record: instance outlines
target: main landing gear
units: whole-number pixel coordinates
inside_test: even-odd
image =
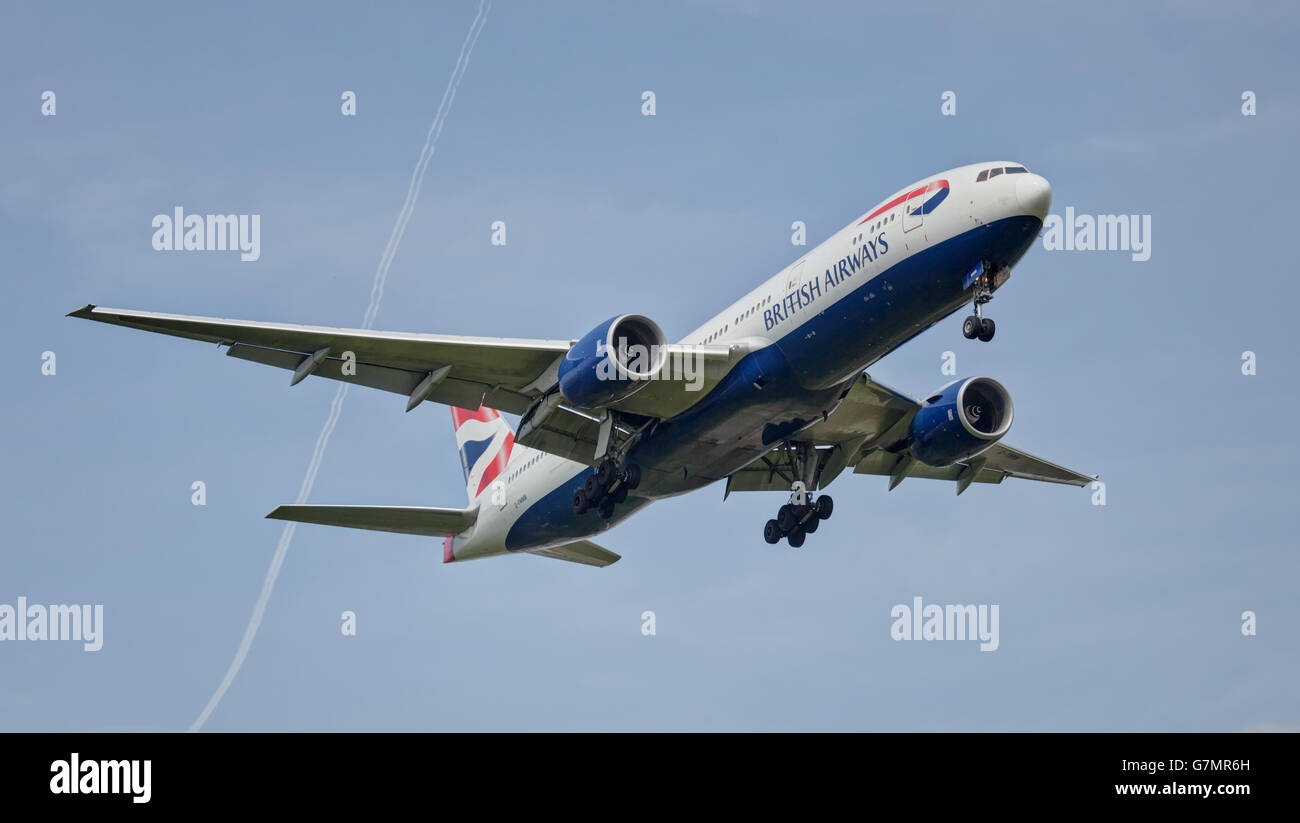
[[[780,508],[776,518],[768,520],[764,527],[764,540],[770,544],[777,544],[784,536],[792,547],[797,548],[802,546],[808,534],[815,533],[821,520],[829,519],[833,511],[833,499],[827,495],[821,495],[814,500],[807,494],[802,481],[794,481],[790,502]]]
[[[770,544],[777,544],[784,536],[795,549],[802,546],[807,535],[816,532],[821,520],[829,519],[833,510],[833,501],[828,495],[821,495],[814,500],[808,489],[817,487],[822,464],[821,458],[812,444],[804,442],[785,442],[785,452],[791,471],[789,477],[773,465],[773,471],[790,481],[791,492],[789,502],[780,508],[776,517],[767,521],[764,527],[764,540]]]
[[[583,514],[597,506],[603,520],[611,520],[616,506],[626,501],[630,492],[640,485],[642,474],[640,466],[627,460],[626,455],[655,422],[648,419],[635,429],[629,427],[626,420],[616,420],[613,412],[606,411],[601,421],[595,454],[600,457],[595,471],[587,476],[583,486],[575,491],[572,500],[572,511],[577,514]]]
[[[974,292],[974,314],[965,318],[962,329],[963,335],[968,339],[978,339],[983,342],[987,342],[993,339],[996,327],[993,320],[982,316],[982,306],[990,301],[993,297],[989,282],[988,267],[984,267],[984,272],[973,282]]]
[[[596,472],[588,475],[583,488],[576,490],[573,497],[572,508],[575,513],[583,514],[593,507],[599,507],[599,513],[603,519],[608,520],[612,518],[615,506],[626,501],[629,491],[638,487],[641,480],[641,469],[636,463],[626,463],[620,457],[611,455],[604,458],[600,463]]]

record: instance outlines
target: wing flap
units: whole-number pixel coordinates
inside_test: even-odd
[[[898,455],[882,451],[874,451],[864,456],[853,468],[854,474],[891,475],[899,459]],[[959,463],[945,467],[932,467],[917,461],[908,466],[906,477],[915,478],[957,481],[960,475],[967,467],[968,463]],[[980,470],[972,482],[1000,484],[1007,474],[1000,471],[992,470],[986,466]]]
[[[427,372],[419,372],[362,362],[354,363],[353,374],[343,374],[346,361],[338,357],[327,357],[312,371],[312,375],[351,383],[409,396],[420,382],[427,376]],[[448,376],[441,380],[426,398],[434,402],[472,409],[479,407],[490,388],[484,384],[460,379]],[[227,355],[241,359],[290,370],[296,369],[306,355],[302,353],[270,349],[238,343],[229,348]],[[492,394],[497,410],[520,414],[528,408],[530,399],[521,394],[498,392]]]
[[[546,549],[533,550],[528,553],[546,557],[599,567],[609,566],[621,559],[620,555],[605,549],[589,541],[584,540]]]
[[[434,537],[445,537],[461,533],[474,524],[477,518],[478,509],[464,509],[421,507],[289,504],[280,506],[266,516],[270,519]]]

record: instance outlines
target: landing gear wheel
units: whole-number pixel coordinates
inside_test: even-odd
[[[588,476],[585,482],[584,488],[586,496],[590,503],[595,503],[600,501],[604,494],[604,486],[600,482],[596,473]]]
[[[981,318],[971,315],[963,320],[962,333],[968,339],[974,339],[979,335],[981,328]]]
[[[789,534],[787,538],[790,546],[794,548],[799,548],[804,544],[805,538],[805,533],[803,529],[799,528]]]
[[[807,534],[811,534],[815,532],[820,524],[820,520],[816,514],[814,514],[803,522],[800,529]]]
[[[572,508],[574,513],[579,514],[583,514],[589,509],[590,505],[584,489],[577,489],[574,494],[572,502]]]
[[[823,495],[816,499],[815,508],[817,517],[824,520],[830,518],[832,514],[834,505],[831,496]]]
[[[629,463],[626,469],[626,473],[625,484],[631,489],[635,489],[639,486],[641,479],[641,471],[640,466],[634,463]]]
[[[629,486],[625,483],[619,486],[610,496],[615,504],[620,504],[626,501],[629,491]]]
[[[601,463],[595,476],[602,487],[607,489],[614,482],[617,472],[617,470],[613,460],[606,460]]]
[[[798,514],[796,507],[791,504],[786,504],[781,507],[778,512],[777,521],[778,525],[783,533],[788,534],[797,526]]]
[[[606,498],[602,503],[600,507],[600,513],[602,518],[606,520],[611,520],[615,506],[614,500],[611,498]]]
[[[980,319],[980,328],[978,332],[978,337],[980,341],[985,342],[991,341],[994,336],[996,327],[994,322],[991,318],[985,317]]]
[[[775,544],[779,542],[782,536],[780,527],[775,519],[771,519],[766,522],[763,533],[765,541],[769,544]]]

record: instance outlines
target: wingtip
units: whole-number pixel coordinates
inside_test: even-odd
[[[95,304],[86,304],[86,305],[67,314],[66,317],[74,317],[84,319],[88,319],[91,315],[96,306]]]

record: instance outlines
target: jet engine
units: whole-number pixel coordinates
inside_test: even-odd
[[[1013,406],[1010,396],[1003,386],[991,378],[977,377],[952,382],[926,400],[910,424],[910,454],[921,462],[934,467],[943,467],[972,458],[998,441],[1009,429],[1013,416]]]
[[[643,387],[661,371],[667,356],[665,336],[659,326],[646,317],[632,313],[612,318],[593,329],[574,344],[558,367],[559,389],[564,398],[576,406],[585,409],[601,408],[628,397]]]

